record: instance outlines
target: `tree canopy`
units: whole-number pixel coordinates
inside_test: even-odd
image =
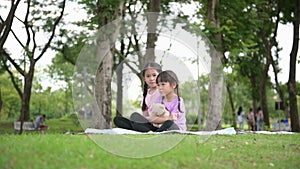
[[[179,25],[184,30],[197,37],[205,36],[216,49],[215,59],[220,60],[220,65],[212,64],[209,75],[199,75],[198,79],[191,80],[182,84],[182,92],[189,105],[191,114],[195,114],[202,117],[202,121],[219,118],[216,123],[233,123],[237,107],[243,106],[245,110],[251,107],[255,110],[259,107],[263,108],[265,124],[269,127],[276,119],[281,118],[291,118],[293,131],[300,132],[298,112],[300,87],[295,75],[297,63],[299,65],[298,49],[299,27],[299,4],[291,0],[286,1],[278,0],[273,1],[261,0],[242,0],[234,3],[227,1],[212,0],[206,1],[201,0],[189,1],[184,0],[176,1],[135,1],[129,0],[107,1],[98,1],[94,2],[85,0],[71,1],[30,1],[13,0],[0,7],[7,12],[0,12],[0,80],[0,114],[0,118],[5,119],[17,118],[25,122],[40,113],[45,113],[54,118],[73,112],[78,112],[87,108],[84,99],[87,95],[92,95],[88,100],[93,102],[93,112],[100,111],[104,113],[99,119],[105,119],[103,124],[94,123],[95,127],[104,128],[111,127],[111,118],[116,114],[120,114],[131,109],[121,105],[132,105],[139,108],[138,100],[124,100],[124,84],[128,82],[124,73],[127,68],[136,74],[142,87],[142,78],[139,71],[146,62],[157,59],[158,40],[165,35],[163,29],[168,24],[158,15],[143,15],[148,13],[157,14],[172,18],[177,18],[180,22],[175,22],[167,28],[174,29]],[[292,23],[294,28],[293,32],[294,40],[290,56],[279,56],[278,33],[279,24],[284,25]],[[100,41],[103,34],[108,36],[110,48],[104,57],[100,58],[99,64],[90,63],[87,67],[76,67],[77,62],[86,62],[91,60],[78,57],[84,53],[89,56],[98,56],[101,51],[96,44]],[[278,74],[283,70],[279,65],[280,59],[290,57],[290,65],[289,80],[287,84],[281,83]],[[41,85],[43,80],[38,77],[45,72],[52,79],[65,85],[58,90],[54,91]],[[68,7],[79,5],[84,12],[84,17],[72,22],[65,20],[70,13]],[[51,64],[44,70],[37,70],[37,62],[51,51],[55,53]],[[274,95],[284,103],[284,110],[279,118],[274,107]],[[100,33],[103,27],[113,23],[118,19],[125,22],[121,25],[114,25],[110,28],[111,32]],[[8,40],[13,39],[16,45],[22,48],[22,53],[14,53],[15,46],[6,46]],[[195,108],[199,105],[197,96],[188,94],[194,85],[194,92],[200,92],[200,109]],[[82,103],[76,106],[73,101],[74,97],[81,98]],[[224,79],[220,78],[218,70],[224,71]],[[192,10],[184,10],[187,5],[193,6]],[[147,16],[141,20],[137,20],[138,16]],[[148,23],[143,28],[139,22]],[[146,36],[140,36],[142,31],[146,32]],[[221,100],[214,100],[218,94]],[[86,74],[75,74],[81,72],[85,70]],[[16,24],[23,25],[17,29]],[[196,64],[196,59],[190,62]],[[212,56],[210,61],[215,63]],[[98,38],[90,38],[96,35]],[[80,94],[80,91],[87,94]],[[207,123],[206,127],[212,124]],[[221,103],[216,106],[216,102]]]

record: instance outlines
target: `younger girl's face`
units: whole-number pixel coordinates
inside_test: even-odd
[[[156,69],[150,68],[145,71],[144,79],[147,84],[150,88],[156,88],[157,86],[156,81],[156,77],[157,77],[159,73]]]
[[[168,96],[166,95],[173,94],[174,92],[174,90],[176,86],[176,84],[171,84],[168,82],[158,82],[158,86],[159,92],[164,96]]]

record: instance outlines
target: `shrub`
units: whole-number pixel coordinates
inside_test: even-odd
[[[67,114],[62,117],[61,120],[68,120],[68,119],[72,120],[73,124],[77,126],[80,126],[80,123],[78,119],[78,114],[77,113],[73,113],[71,114]]]

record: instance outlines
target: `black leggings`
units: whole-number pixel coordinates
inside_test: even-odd
[[[169,120],[165,121],[161,126],[160,128],[159,128],[155,126],[146,119],[145,117],[138,113],[134,112],[130,117],[130,120],[126,118],[118,116],[117,116],[113,119],[114,123],[117,127],[126,129],[131,130],[142,132],[147,132],[151,131],[158,132],[169,130],[179,130],[179,128],[173,121]]]

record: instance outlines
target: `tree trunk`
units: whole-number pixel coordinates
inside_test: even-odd
[[[269,119],[268,106],[266,92],[266,87],[267,77],[264,76],[269,76],[266,74],[268,74],[268,70],[269,64],[267,64],[266,66],[265,64],[265,69],[263,73],[264,74],[262,79],[260,88],[261,102],[261,107],[263,112],[264,120],[264,125],[268,126],[269,128],[270,126]],[[256,113],[257,109],[257,107],[255,110]],[[267,72],[265,72],[266,70]]]
[[[226,87],[228,95],[231,108],[232,112],[232,116],[233,120],[232,127],[236,128],[237,124],[236,122],[237,116],[235,112],[235,109],[233,101],[232,94],[230,86],[230,85],[227,81],[226,86]]]
[[[123,74],[122,75],[123,67],[123,63],[120,63],[117,70],[116,69],[117,83],[117,94],[116,103],[117,101],[116,110],[116,116],[122,116],[123,112],[123,103],[122,105],[123,101]]]
[[[278,79],[278,73],[279,71],[276,65],[274,60],[273,59],[272,57],[271,59],[271,63],[274,73],[275,85],[275,89],[279,96],[280,100],[283,104],[283,106],[282,104],[285,113],[285,117],[286,119],[290,117],[287,104],[286,100],[284,96],[284,93],[281,87],[280,86]]]
[[[223,55],[221,51],[222,47],[222,42],[221,33],[219,32],[210,37],[213,39],[218,43],[215,44],[216,50],[216,51],[211,50],[210,54],[211,56],[211,63],[210,84],[209,89],[208,112],[208,118],[206,121],[206,130],[209,131],[215,130],[217,129],[221,129],[222,121],[222,108],[223,80],[223,74],[221,73],[223,68],[221,60],[223,59]],[[220,21],[217,14],[217,9],[219,5],[219,0],[209,0],[208,3],[208,24],[212,25],[215,30],[218,30],[220,27]]]
[[[266,60],[266,64],[264,65],[263,74],[260,85],[261,106],[263,112],[264,118],[264,124],[269,127],[270,127],[269,117],[268,108],[266,89],[266,83],[267,85],[269,67],[271,63],[272,54],[271,53],[271,46],[269,42],[267,41],[266,37],[265,30],[262,29],[260,32],[260,35],[264,45],[265,49]]]
[[[32,86],[33,76],[34,78],[34,72],[35,62],[32,58],[30,66],[29,71],[28,73],[24,75],[24,82],[25,80],[23,92],[21,96],[21,112],[20,116],[21,126],[19,132],[19,134],[22,134],[23,130],[23,122],[28,121],[30,121],[30,102]]]
[[[22,104],[21,113],[24,115],[22,119],[20,120],[29,121],[30,119],[30,100],[31,96],[32,84],[34,73],[34,69],[30,69],[30,70],[26,76],[25,74],[25,79],[24,90],[22,98]]]
[[[255,76],[252,76],[250,79],[252,88],[252,109],[254,110],[257,106],[257,100],[256,91],[253,91],[254,90],[257,88],[256,85],[257,82],[255,81],[257,81]]]
[[[222,66],[220,63],[220,53],[216,51],[211,54],[212,59],[211,60],[211,64],[215,66],[211,66],[210,81],[209,91],[208,112],[208,118],[206,122],[206,130],[209,131],[215,130],[217,129],[221,129],[222,121],[222,103],[223,81],[223,77],[221,73],[220,74],[220,70]]]
[[[111,99],[111,85],[112,71],[113,55],[113,51],[110,50],[103,58],[96,73],[95,82],[95,91],[94,95],[95,99],[95,103],[94,107],[93,116],[92,127],[98,129],[108,129],[112,127]],[[98,52],[104,52],[100,49],[98,49]]]
[[[116,70],[117,84],[117,90],[116,107],[116,116],[122,116],[123,114],[123,71],[124,63],[123,63],[125,58],[127,57],[125,53],[125,45],[126,47],[124,40],[125,37],[122,33],[121,37],[122,36],[120,41],[121,45],[120,48],[120,52],[121,56],[118,57],[118,61],[119,60],[116,66],[117,66]],[[122,7],[121,12],[122,19],[126,18],[125,17],[125,12],[124,7]]]
[[[294,30],[293,39],[293,43],[292,50],[290,54],[290,70],[289,74],[288,87],[290,107],[291,123],[291,127],[293,132],[300,132],[299,120],[298,111],[297,100],[296,93],[297,95],[296,86],[296,80],[295,82],[296,71],[297,53],[299,46],[299,34],[300,14],[300,4],[299,0],[297,0],[295,5],[295,19],[293,22]]]
[[[92,128],[103,129],[107,129],[112,128],[112,119],[111,104],[112,96],[111,92],[112,70],[113,66],[114,46],[115,40],[119,32],[119,22],[112,22],[114,18],[109,18],[104,15],[103,14],[107,8],[104,6],[99,6],[97,15],[99,16],[99,25],[104,26],[108,26],[100,30],[103,31],[97,38],[98,43],[96,48],[96,57],[100,59],[99,62],[99,66],[96,72],[95,82],[94,101],[94,107],[92,123]],[[120,3],[111,15],[117,18],[122,15],[123,4]],[[101,4],[99,1],[97,4]]]
[[[157,27],[157,20],[159,15],[160,9],[160,0],[150,0],[150,10],[149,8],[150,13],[147,15],[148,19],[147,36],[147,41],[146,52],[144,62],[142,65],[144,65],[149,62],[153,62],[155,59],[155,43],[157,40],[157,35],[156,31]]]

